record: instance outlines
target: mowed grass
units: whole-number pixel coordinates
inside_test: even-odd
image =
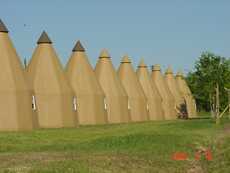
[[[192,173],[207,172],[229,172],[230,168],[230,129],[228,132],[228,124],[230,121],[226,119],[218,126],[210,119],[195,119],[191,120],[183,120],[126,124],[89,126],[82,126],[78,128],[62,129],[47,129],[35,130],[31,132],[17,132],[12,133],[4,132],[0,132],[0,172],[59,173],[72,173],[76,172],[85,173],[91,172],[100,173],[121,173],[125,172],[132,173],[146,173],[150,172],[169,173],[184,173],[188,172]],[[194,160],[194,155],[197,150],[210,148],[213,155],[213,161],[207,161],[203,158],[199,161]],[[171,158],[174,152],[186,152],[188,155],[188,160],[184,161],[176,161]]]

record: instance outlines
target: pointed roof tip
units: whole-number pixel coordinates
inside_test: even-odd
[[[159,64],[156,64],[152,66],[152,71],[161,71],[161,68]]]
[[[102,51],[100,53],[99,58],[110,58],[110,56],[107,49],[102,49]]]
[[[7,28],[1,19],[0,20],[0,32],[3,32],[8,33],[9,32]]]
[[[85,50],[80,41],[79,39],[72,50],[72,52],[85,52]]]
[[[147,66],[144,61],[144,57],[143,59],[142,57],[139,63],[138,68],[147,68]]]
[[[49,37],[45,31],[43,31],[39,39],[38,38],[37,44],[48,43],[48,44],[52,44],[52,42]]]
[[[124,55],[121,61],[121,63],[131,63],[131,61],[128,55]]]
[[[179,70],[176,75],[177,76],[183,77],[184,76],[182,70]]]
[[[165,74],[173,74],[173,70],[171,66],[172,65],[169,65],[165,72]]]

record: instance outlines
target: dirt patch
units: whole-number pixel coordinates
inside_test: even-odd
[[[72,156],[66,153],[16,153],[18,154],[13,153],[11,154],[0,154],[0,168],[4,168],[15,167],[22,165],[30,165],[31,163],[40,162],[45,164],[46,162],[55,161],[60,161],[64,159],[67,159],[67,157],[71,157]],[[74,156],[77,158],[77,155]]]
[[[151,162],[147,163],[146,164],[146,160],[138,157],[130,157],[129,155],[121,154],[94,154],[92,155],[88,154],[66,153],[62,152],[56,153],[37,153],[24,153],[0,154],[0,169],[4,169],[11,170],[19,172],[29,172],[33,167],[37,165],[41,166],[46,166],[53,162],[72,161],[77,162],[75,163],[84,162],[90,168],[94,170],[100,170],[102,172],[108,170],[112,172],[116,172],[115,169],[120,171],[129,169],[136,173],[135,169],[136,170],[144,170],[149,169],[153,166]]]
[[[25,173],[30,172],[37,169],[37,167],[41,168],[50,167],[55,167],[55,169],[59,169],[59,162],[62,169],[62,163],[66,162],[68,166],[73,166],[72,170],[77,169],[72,164],[76,163],[77,164],[81,164],[90,170],[95,173],[125,173],[129,172],[136,173],[157,172],[161,173],[170,172],[176,172],[177,168],[174,168],[174,165],[172,165],[165,167],[161,159],[157,160],[154,160],[146,158],[142,158],[141,156],[137,156],[122,154],[118,153],[114,154],[105,153],[101,154],[90,154],[66,153],[62,152],[56,153],[36,153],[20,153],[4,154],[0,154],[0,169],[17,172]],[[178,168],[184,170],[184,168]],[[52,166],[53,162],[55,165]]]
[[[187,173],[204,173],[204,172],[199,162],[197,161],[191,161],[190,165],[191,163],[191,165],[189,169],[188,168]]]

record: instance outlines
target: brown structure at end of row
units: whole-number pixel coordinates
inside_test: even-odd
[[[196,117],[197,115],[196,110],[196,106],[195,99],[194,99],[190,90],[185,80],[184,79],[183,73],[180,71],[179,71],[176,76],[176,82],[180,92],[183,96],[184,100],[185,98],[187,108],[188,116],[191,117]]]
[[[151,78],[149,73],[148,68],[144,62],[143,58],[139,63],[138,67],[137,72],[136,71],[140,83],[144,91],[145,95],[147,99],[148,109],[149,115],[149,119],[152,120],[164,120],[164,114],[162,106],[162,99],[158,90]]]
[[[120,81],[111,61],[111,58],[108,52],[104,49],[101,53],[95,68],[95,72],[98,80],[105,94],[105,103],[107,111],[108,117],[108,122],[111,123],[116,123],[129,122],[130,120],[130,116],[128,108],[128,97]]]
[[[104,93],[100,85],[97,80],[93,69],[90,64],[84,48],[79,40],[72,50],[72,54],[67,65],[66,69],[66,73],[73,90],[75,94],[76,102],[76,108],[78,115],[79,124],[103,124],[107,123],[107,117],[104,103],[105,97]]]
[[[120,66],[118,70],[118,75],[128,96],[129,102],[130,113],[131,117],[131,121],[135,122],[140,121],[146,121],[149,119],[147,105],[147,100],[145,96],[144,92],[135,72],[133,68],[130,60],[128,56],[124,56],[121,62]]]
[[[0,78],[0,131],[10,131],[29,130],[33,129],[33,125],[36,124],[36,118],[32,116],[32,110],[31,103],[32,97],[30,93],[26,83],[24,71],[22,65],[15,49],[8,34],[8,30],[0,19],[0,67],[1,71]]]
[[[166,120],[176,119],[177,117],[176,109],[176,105],[175,100],[169,89],[163,76],[161,73],[161,70],[160,65],[156,64],[158,65],[154,65],[152,69],[152,77],[153,81],[157,87],[158,90],[163,100],[162,104],[164,112],[164,116]]]
[[[37,113],[40,127],[45,128],[75,127],[77,124],[77,114],[74,110],[73,101],[74,95],[68,83],[63,70],[61,64],[55,51],[51,43],[53,43],[45,32],[43,32],[37,43],[38,44],[34,52],[30,62],[26,70],[30,88],[34,95],[34,108]]]

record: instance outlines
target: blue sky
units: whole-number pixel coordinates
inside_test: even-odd
[[[87,51],[91,63],[94,66],[97,60],[99,53],[102,48],[107,48],[111,54],[114,65],[118,67],[122,55],[127,54],[132,58],[134,67],[138,64],[140,57],[144,57],[147,64],[150,65],[158,63],[164,68],[171,64],[175,71],[182,68],[185,71],[192,70],[195,61],[202,51],[210,51],[223,56],[230,57],[230,0],[192,0],[188,1],[182,0],[97,0],[48,0],[41,0],[37,1],[33,0],[1,0],[0,13],[0,17],[10,30],[10,34],[18,53],[23,60],[25,58],[30,59],[33,52],[36,46],[36,42],[42,31],[46,30],[53,42],[53,44],[63,64],[66,64],[76,40],[80,39]]]

